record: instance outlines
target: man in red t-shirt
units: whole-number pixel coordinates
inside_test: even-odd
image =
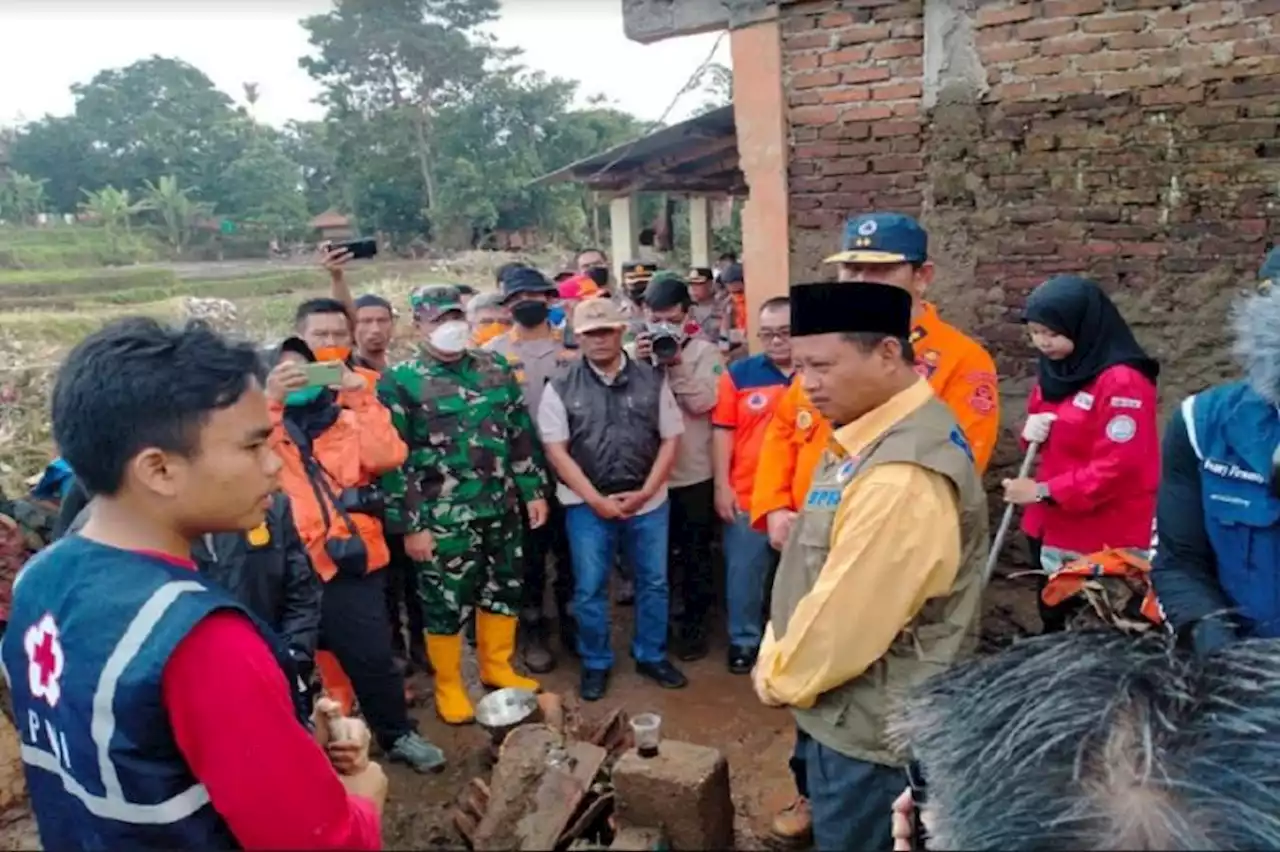
[[[175,331],[143,317],[114,322],[75,347],[60,371],[53,397],[53,430],[57,445],[93,499],[84,528],[44,550],[26,565],[15,584],[12,618],[2,653],[19,719],[23,719],[23,762],[33,807],[46,847],[378,849],[387,781],[379,765],[364,762],[360,743],[325,747],[294,710],[287,654],[233,597],[199,576],[190,560],[191,543],[205,534],[254,529],[265,520],[281,465],[267,445],[271,429],[257,355],[250,346],[230,343],[204,326]]]

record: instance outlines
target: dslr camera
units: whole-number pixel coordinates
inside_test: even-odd
[[[650,339],[652,358],[654,364],[659,366],[669,364],[677,358],[685,341],[685,334],[683,328],[671,324],[661,323],[648,324],[646,331]]]

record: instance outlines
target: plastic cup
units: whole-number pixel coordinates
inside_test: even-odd
[[[630,719],[630,725],[634,735],[637,751],[641,757],[649,758],[658,755],[660,739],[661,715],[654,713],[644,713]]]

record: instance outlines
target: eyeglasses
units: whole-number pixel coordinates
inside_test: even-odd
[[[792,334],[789,329],[781,330],[772,330],[762,329],[757,334],[757,339],[763,343],[780,342],[788,342]]]

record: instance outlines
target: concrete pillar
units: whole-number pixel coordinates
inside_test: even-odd
[[[693,196],[689,200],[690,250],[692,265],[696,267],[712,267],[713,230],[710,199],[705,196]]]
[[[634,194],[613,198],[610,202],[611,253],[614,281],[620,284],[622,280],[622,264],[628,261],[637,259],[639,251],[637,221],[639,217],[638,203]]]
[[[790,259],[788,175],[789,141],[786,103],[783,84],[780,26],[776,18],[731,31],[730,42],[734,71],[734,110],[740,168],[750,191],[742,212],[743,261],[746,283],[749,335],[753,351],[759,346],[754,334],[758,306],[770,297],[787,294],[790,282]]]

